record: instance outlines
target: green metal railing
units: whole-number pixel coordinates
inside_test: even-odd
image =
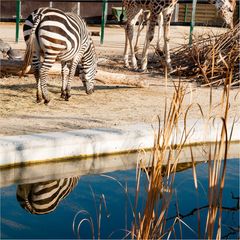
[[[190,27],[189,43],[190,46],[192,43],[192,37],[193,31],[195,24],[195,18],[196,10],[197,0],[193,0],[192,7],[192,13]]]
[[[100,43],[103,44],[104,39],[104,35],[105,27],[107,19],[108,6],[108,2],[107,0],[103,0],[102,3],[102,11],[101,26],[101,32],[100,39]]]
[[[102,9],[101,28],[100,43],[103,44],[104,38],[105,27],[107,19],[108,9],[108,2],[119,2],[121,1],[102,0]],[[20,41],[19,40],[19,31],[21,12],[21,0],[16,0],[16,42]],[[189,44],[192,44],[192,35],[195,24],[195,16],[196,10],[197,0],[192,0],[192,16],[191,19],[190,29]],[[185,23],[187,19],[188,6],[186,4],[185,8],[185,12],[184,21]],[[70,2],[88,2],[86,1],[76,0],[72,1],[70,0]],[[59,0],[55,2],[62,2]],[[191,2],[191,1],[186,1],[186,3],[189,2]],[[100,0],[96,1],[94,2],[100,2],[98,1]]]
[[[19,27],[20,23],[21,9],[21,2],[20,0],[16,0],[16,34],[15,41],[18,42],[19,40]]]

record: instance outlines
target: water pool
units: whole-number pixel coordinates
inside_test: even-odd
[[[49,179],[43,179],[39,176],[35,178],[32,183],[30,178],[20,185],[16,182],[14,183],[2,184],[1,191],[1,239],[75,239],[78,237],[76,233],[77,224],[73,232],[73,220],[77,213],[80,213],[76,218],[76,224],[90,215],[94,223],[94,237],[98,238],[97,217],[96,208],[99,212],[99,203],[102,202],[100,236],[102,238],[124,238],[126,235],[126,230],[130,230],[133,217],[130,202],[134,204],[136,181],[136,169],[132,165],[129,168],[105,172],[101,174],[86,173],[79,177],[75,175],[73,178],[63,176],[66,181],[70,179],[75,179],[75,181],[64,199],[61,199],[54,210],[46,214],[33,214],[21,207],[21,198],[16,196],[17,191],[23,193],[27,191],[33,191],[33,186],[38,187],[40,182],[50,183]],[[168,213],[168,218],[167,225],[170,226],[174,222],[172,217],[176,216],[176,200],[183,221],[193,229],[191,230],[182,223],[182,238],[197,238],[197,231],[198,225],[197,212],[193,210],[200,207],[201,219],[201,229],[203,238],[207,209],[208,163],[199,163],[196,168],[199,186],[199,193],[195,191],[191,168],[177,172],[174,184],[174,193]],[[223,196],[222,238],[228,238],[235,239],[239,238],[239,166],[240,158],[228,159],[225,185]],[[142,211],[146,196],[145,187],[147,182],[145,173],[141,173],[141,189],[139,197],[138,211]],[[92,238],[91,228],[85,220],[80,227],[80,238]],[[176,227],[176,239],[181,237],[180,232],[178,227]],[[127,196],[122,188],[127,186]],[[49,211],[44,208],[41,213]],[[170,238],[175,238],[172,234]]]

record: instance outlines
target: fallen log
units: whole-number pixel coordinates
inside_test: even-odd
[[[115,73],[107,72],[102,70],[98,70],[95,79],[100,82],[104,84],[124,85],[128,85],[136,87],[148,87],[149,85],[148,81],[140,79],[142,77],[140,76],[136,76],[124,74]],[[16,75],[20,76],[23,63],[23,61],[21,60],[9,60],[1,59],[0,62],[0,76],[5,75],[10,75],[8,74]],[[51,69],[50,70],[49,74],[51,75],[60,74],[61,72],[61,66],[59,63],[55,63]],[[28,70],[27,74],[31,74],[33,73],[33,69],[29,66],[29,70]],[[79,75],[77,73],[78,71],[77,70],[75,75]]]

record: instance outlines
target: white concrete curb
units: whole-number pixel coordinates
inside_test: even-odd
[[[86,129],[64,132],[56,132],[17,136],[8,136],[0,137],[0,167],[11,165],[26,163],[47,161],[62,158],[81,157],[95,155],[110,154],[124,152],[128,152],[132,150],[144,149],[148,149],[152,147],[154,143],[154,136],[157,132],[158,127],[147,124],[138,124],[133,126],[126,126],[119,128],[103,129]],[[187,121],[187,127],[189,131],[193,127],[186,143],[189,144],[199,144],[209,142],[214,142],[220,138],[221,121],[220,120],[210,124],[202,120],[196,121]],[[180,122],[178,130],[175,133],[170,144],[178,144],[184,130],[184,124]],[[232,141],[240,141],[240,124],[238,121],[235,125],[232,137]],[[233,122],[232,120],[228,122],[227,130],[229,135]]]

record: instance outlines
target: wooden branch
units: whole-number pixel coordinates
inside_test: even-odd
[[[140,79],[140,77],[139,76],[135,76],[123,74],[107,72],[106,71],[98,70],[96,76],[96,81],[99,81],[105,84],[112,84],[129,85],[139,87],[148,87],[149,85],[149,83],[145,80]]]
[[[128,85],[138,87],[149,87],[149,83],[145,80],[141,80],[141,76],[136,76],[124,74],[115,73],[107,72],[102,70],[98,70],[96,76],[95,80],[106,84],[111,84]],[[20,75],[23,63],[23,61],[21,60],[5,60],[1,59],[0,62],[0,71],[1,75],[8,74],[16,75]],[[61,72],[61,65],[57,62],[50,70],[49,74],[51,75],[60,74]],[[29,71],[26,73],[29,74],[33,73],[33,70],[31,70],[29,65]]]

